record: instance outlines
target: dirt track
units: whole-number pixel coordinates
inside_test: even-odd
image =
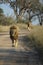
[[[35,51],[35,49],[29,47],[29,48],[24,45],[23,43],[29,43],[27,41],[26,35],[30,34],[29,33],[29,31],[27,30],[22,30],[22,33],[20,30],[19,34],[18,43],[18,47],[16,48],[17,47],[12,47],[12,45],[11,41],[9,37],[9,33],[7,32],[0,33],[0,65],[42,65],[39,58],[37,51]],[[26,41],[27,42],[25,42],[25,41]]]

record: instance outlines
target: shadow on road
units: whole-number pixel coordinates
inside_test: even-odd
[[[39,61],[39,57],[38,57],[37,53],[34,53],[30,51],[26,52],[27,51],[18,51],[13,48],[9,49],[0,49],[0,65],[41,65]]]
[[[21,34],[21,36],[19,36],[18,41],[19,41],[19,43],[21,46],[26,46],[27,45],[27,47],[31,48],[31,50],[30,51],[28,50],[28,51],[23,51],[23,48],[22,51],[20,50],[18,51],[19,50],[13,47],[11,47],[6,49],[6,48],[5,49],[4,48],[0,48],[0,65],[42,65],[39,59],[38,53],[35,53],[36,51],[34,52],[32,50],[34,48],[34,45],[33,44],[31,44],[31,40],[30,39],[29,40],[27,36],[25,36],[28,33],[25,33],[25,35],[23,34],[23,35]],[[9,36],[8,37],[6,36],[6,37],[3,37],[3,43],[9,46],[10,42]],[[4,33],[3,35],[5,34],[5,35],[8,35],[8,33]],[[5,42],[5,40],[7,41]],[[21,49],[21,47],[19,49]],[[1,39],[2,40],[2,39]],[[2,42],[2,41],[1,41]]]

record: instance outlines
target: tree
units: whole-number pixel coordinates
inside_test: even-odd
[[[0,15],[4,14],[3,13],[3,9],[0,8]]]
[[[40,19],[39,15],[41,15],[41,11],[40,7],[41,5],[39,1],[40,0],[12,0],[14,1],[10,0],[1,0],[5,3],[10,3],[10,5],[13,9],[16,15],[17,20],[23,17],[22,16],[26,11],[29,15],[29,21],[31,21],[31,18],[35,15],[37,15],[39,19]],[[31,16],[30,14],[31,12],[32,11],[34,15]],[[39,21],[40,21],[41,20],[39,20]]]
[[[0,8],[0,25],[2,23],[4,15],[3,17],[3,10],[4,9]]]

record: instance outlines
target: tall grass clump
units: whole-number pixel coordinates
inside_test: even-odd
[[[41,61],[43,61],[43,26],[33,26],[33,28],[32,31],[30,31],[28,38],[29,38],[32,44],[34,44],[34,46],[35,46],[38,52],[41,60]],[[43,62],[42,62],[43,63]]]

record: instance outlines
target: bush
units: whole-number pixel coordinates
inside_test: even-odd
[[[14,19],[10,17],[0,16],[0,25],[10,25],[14,23],[15,23]]]

